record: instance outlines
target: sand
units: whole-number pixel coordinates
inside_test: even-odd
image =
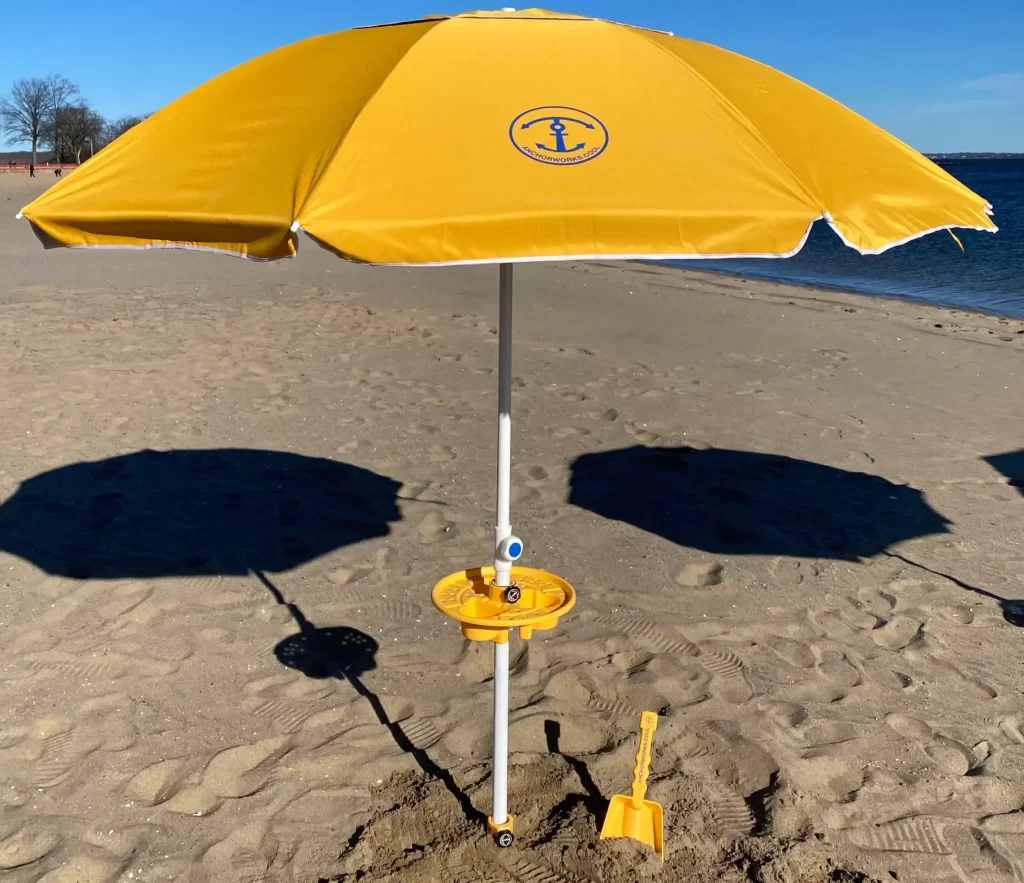
[[[349,266],[306,242],[297,260],[268,265],[184,252],[44,252],[14,212],[49,181],[0,175],[0,591],[0,865],[9,881],[438,881],[517,883],[968,881],[1018,881],[1024,877],[1024,719],[1020,689],[1024,481],[1019,391],[1024,323],[903,303],[628,264],[531,265],[517,270],[512,523],[527,545],[524,563],[563,575],[579,590],[579,606],[556,630],[513,645],[511,810],[518,818],[516,845],[501,852],[484,839],[477,819],[489,809],[490,657],[430,607],[429,588],[444,574],[488,561],[493,499],[497,276],[492,267],[417,271]],[[650,796],[666,807],[666,864],[627,841],[597,841],[605,800],[629,787],[640,709],[659,710]]]

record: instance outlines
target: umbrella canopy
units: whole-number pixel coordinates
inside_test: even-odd
[[[599,257],[790,256],[801,247],[814,220],[825,218],[849,246],[871,254],[940,228],[994,230],[986,201],[906,145],[828,97],[770,67],[707,44],[610,22],[538,10],[469,13],[318,36],[261,56],[201,86],[136,127],[22,210],[45,241],[70,246],[185,246],[269,259],[293,255],[299,229],[346,258],[379,263],[443,263]]]

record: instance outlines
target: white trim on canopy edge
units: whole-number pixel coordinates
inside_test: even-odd
[[[786,252],[766,253],[699,254],[695,253],[604,253],[506,257],[444,261],[378,263],[349,258],[350,262],[383,267],[443,267],[485,265],[508,263],[530,263],[609,260],[631,261],[781,259],[793,258],[804,248],[814,224],[824,219],[844,244],[862,255],[879,255],[891,249],[943,230],[965,229],[991,233],[998,233],[998,227],[982,227],[958,224],[943,225],[929,229],[876,249],[861,249],[843,235],[828,212],[811,221],[796,247]],[[236,251],[208,246],[171,243],[151,243],[136,245],[82,245],[64,246],[29,222],[37,236],[45,241],[57,242],[56,247],[91,250],[183,250],[220,254],[258,262],[267,262],[294,258],[298,251],[298,233],[303,232],[314,243],[337,256],[337,250],[306,232],[296,219],[289,227],[295,247],[295,253],[277,258],[258,257]],[[986,213],[992,214],[992,205],[986,205]],[[20,211],[16,218],[24,219]]]

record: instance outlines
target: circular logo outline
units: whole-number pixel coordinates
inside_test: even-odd
[[[610,135],[607,128],[601,119],[593,114],[578,108],[562,105],[543,105],[523,111],[514,118],[509,127],[509,139],[513,146],[524,156],[534,161],[545,165],[560,166],[572,166],[585,164],[599,157],[608,147],[610,140]],[[525,149],[515,139],[516,126],[525,116],[544,110],[565,111],[583,115],[596,123],[603,134],[603,144],[592,153],[580,158],[572,158],[563,152],[564,159],[554,159],[554,151],[551,159],[537,152]]]

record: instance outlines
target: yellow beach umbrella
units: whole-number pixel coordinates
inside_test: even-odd
[[[847,244],[870,254],[944,226],[993,230],[985,201],[915,151],[826,96],[765,65],[707,44],[602,21],[536,10],[478,13],[317,36],[259,57],[201,86],[137,126],[23,210],[35,227],[63,245],[187,245],[235,252],[259,259],[292,255],[298,227],[345,258],[378,263],[496,262],[522,258],[787,256],[798,250],[812,221],[825,217]]]
[[[22,210],[46,244],[105,247],[193,247],[266,260],[294,255],[300,230],[346,259],[389,264],[500,263],[498,487],[494,569],[456,574],[435,586],[435,604],[462,621],[465,636],[495,643],[494,770],[491,828],[501,844],[512,842],[506,804],[508,632],[550,628],[573,603],[572,587],[550,574],[512,566],[524,547],[512,534],[509,515],[512,266],[513,261],[575,258],[789,256],[800,250],[814,221],[824,218],[847,245],[870,255],[936,230],[958,227],[994,231],[987,203],[926,158],[845,107],[770,67],[708,44],[594,19],[539,10],[506,10],[441,17],[315,37],[264,55],[201,86],[131,130]]]

